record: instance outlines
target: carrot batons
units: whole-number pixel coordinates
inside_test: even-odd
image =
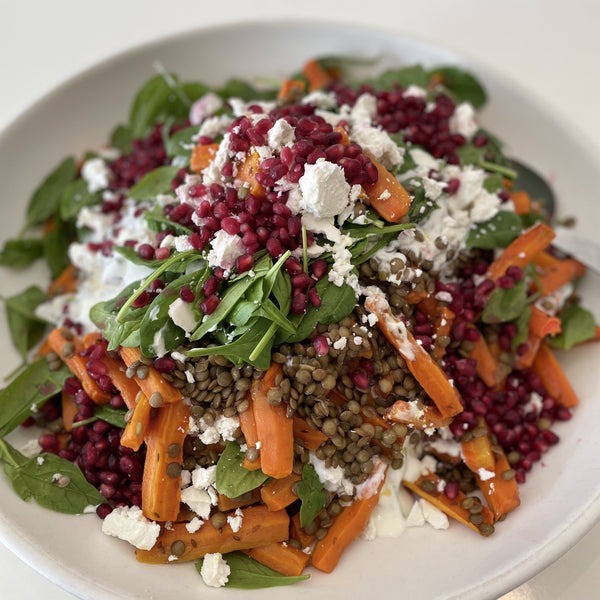
[[[551,396],[553,396],[560,405],[567,407],[571,407],[579,403],[577,396],[554,354],[551,348],[546,344],[542,342],[540,345],[532,366],[532,370],[540,377],[543,385]]]
[[[504,454],[495,455],[495,466],[491,471],[495,474],[491,477],[482,477],[481,472],[475,474],[480,488],[485,499],[496,520],[502,516],[518,507],[520,503],[519,491],[517,482],[514,476],[506,476],[510,472],[511,468]]]
[[[302,574],[309,560],[310,556],[299,549],[289,545],[284,542],[274,542],[268,545],[255,547],[249,550],[243,550],[247,555],[264,565],[286,576],[298,576]]]
[[[297,416],[293,416],[293,434],[295,439],[301,440],[305,448],[311,450],[315,450],[321,446],[328,438],[321,430],[311,429],[305,420]]]
[[[507,374],[500,362],[490,349],[484,337],[480,335],[477,341],[473,342],[473,347],[468,356],[476,361],[476,370],[477,374],[489,388],[496,388],[502,384]]]
[[[541,338],[545,337],[547,335],[555,335],[561,333],[561,322],[559,318],[546,313],[534,305],[531,306],[531,314],[529,322],[529,331],[533,334]]]
[[[140,392],[137,399],[137,403],[134,408],[131,417],[124,430],[120,441],[121,445],[138,451],[146,435],[150,422],[150,417],[152,408],[146,395]]]
[[[285,404],[273,405],[268,401],[268,391],[275,386],[276,377],[282,372],[281,364],[273,363],[262,379],[255,381],[251,388],[253,411],[260,448],[261,468],[265,474],[275,478],[284,478],[292,473],[294,457],[293,452],[294,439],[293,430],[293,419],[287,417]]]
[[[260,492],[263,503],[271,510],[280,510],[292,504],[298,497],[294,490],[294,485],[302,479],[300,475],[292,472],[290,475],[281,479],[274,479],[261,487]]]
[[[496,281],[504,274],[509,266],[516,266],[523,269],[528,264],[551,243],[555,236],[554,232],[551,227],[541,221],[529,229],[525,231],[517,238],[512,242],[494,262],[490,264],[487,275],[491,280]]]
[[[61,405],[63,426],[66,431],[71,433],[75,417],[80,409],[74,401],[72,396],[64,392],[64,389],[61,393]]]
[[[252,150],[248,155],[238,170],[237,178],[248,187],[248,191],[257,198],[264,198],[266,193],[265,189],[256,179],[256,173],[260,170],[261,159],[257,151]]]
[[[289,517],[285,510],[277,511],[269,511],[265,506],[252,506],[244,509],[241,527],[237,532],[233,532],[229,524],[224,525],[220,530],[216,528],[207,520],[196,533],[188,533],[184,523],[174,523],[170,529],[163,529],[154,547],[150,550],[136,550],[136,557],[138,561],[146,563],[161,564],[169,563],[169,558],[172,554],[171,547],[177,541],[183,542],[185,547],[183,551],[178,557],[178,562],[197,560],[209,553],[219,552],[223,554],[238,550],[243,550],[266,545],[287,540],[289,536]]]
[[[331,76],[319,62],[315,60],[310,60],[304,64],[302,71],[308,82],[309,86],[309,92],[311,92],[326,87],[333,80]]]
[[[246,410],[238,414],[241,429],[245,439],[248,448],[255,448],[259,440],[257,432],[253,409],[252,398],[248,397],[249,406]],[[255,461],[251,461],[245,458],[242,464],[243,467],[249,470],[257,470],[261,468],[260,455]]]
[[[303,94],[304,94],[306,86],[304,81],[300,80],[285,80],[282,85],[279,91],[277,99],[283,102],[293,102]]]
[[[218,507],[220,511],[224,512],[233,510],[254,504],[257,504],[261,499],[260,488],[256,488],[237,498],[230,498],[223,494],[218,494]]]
[[[323,572],[329,573],[333,571],[345,550],[364,530],[375,507],[379,500],[379,494],[384,482],[387,465],[380,461],[374,468],[366,482],[365,494],[354,501],[351,505],[344,507],[322,540],[317,541],[311,556],[312,565]]]
[[[392,315],[390,307],[386,299],[382,296],[370,296],[365,303],[365,309],[377,316],[379,327],[389,341],[404,358],[410,372],[421,385],[434,402],[443,417],[451,417],[463,411],[458,392],[445,375],[443,371],[425,350],[417,343],[412,335],[406,328],[403,322]]]
[[[518,215],[525,215],[531,213],[532,204],[531,199],[528,193],[522,189],[518,191],[512,192],[510,196],[514,206],[515,213]]]
[[[398,423],[409,425],[416,429],[421,430],[432,428],[439,428],[448,426],[452,421],[452,417],[443,417],[436,407],[425,405],[421,407],[417,407],[415,402],[411,402],[399,400],[386,411],[385,418]]]
[[[183,459],[183,445],[189,425],[190,407],[182,401],[165,405],[158,409],[155,416],[150,422],[145,440],[147,449],[142,482],[142,510],[145,517],[158,521],[175,521],[179,512],[179,508],[181,493],[181,467]]]
[[[190,160],[190,167],[192,171],[199,173],[205,169],[214,159],[218,151],[220,145],[215,143],[215,144],[200,145],[193,147]]]
[[[573,258],[559,259],[545,252],[541,252],[536,257],[534,262],[538,271],[538,278],[540,291],[543,295],[547,295],[558,289],[565,284],[577,280],[585,274],[587,268],[582,263]]]

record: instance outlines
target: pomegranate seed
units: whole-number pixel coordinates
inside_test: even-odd
[[[328,270],[328,263],[323,259],[317,259],[311,266],[312,275],[318,280],[322,279]]]
[[[191,288],[189,286],[185,285],[180,288],[179,292],[179,296],[183,301],[187,303],[191,303],[195,299],[195,295]]]
[[[317,335],[313,341],[313,346],[318,356],[325,356],[329,350],[329,346],[327,338],[323,335]]]
[[[159,260],[163,260],[167,259],[170,255],[170,249],[165,247],[161,247],[156,249],[155,254],[157,259]]]
[[[200,303],[200,308],[204,314],[209,315],[213,313],[216,309],[220,303],[220,299],[214,294],[213,294],[205,298],[205,300]]]
[[[294,294],[291,304],[291,311],[295,314],[301,314],[305,313],[308,305],[308,298],[306,294],[299,292]]]
[[[150,297],[147,291],[143,291],[132,303],[132,307],[136,308],[140,308],[146,306],[150,301]]]
[[[450,481],[446,483],[444,489],[444,493],[449,500],[455,500],[458,496],[460,489],[458,482],[454,481]]]
[[[317,308],[321,306],[321,299],[315,287],[312,288],[308,290],[308,297],[311,304]]]
[[[155,251],[153,247],[149,244],[144,243],[140,245],[137,250],[138,255],[145,260],[152,260],[155,255]]]
[[[252,254],[244,254],[237,257],[235,263],[237,271],[240,273],[248,271],[252,269],[254,265],[254,258]]]
[[[176,364],[175,360],[169,357],[161,357],[155,359],[153,365],[156,370],[162,373],[167,373],[171,372],[176,368]]]
[[[350,378],[353,384],[357,387],[361,389],[367,389],[369,386],[369,382],[368,378],[365,373],[361,370],[355,370],[350,373]]]

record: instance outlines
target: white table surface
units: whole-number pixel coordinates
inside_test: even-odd
[[[328,20],[384,26],[448,48],[486,64],[530,89],[532,94],[543,97],[561,118],[578,130],[586,132],[591,152],[599,152],[600,142],[599,79],[600,45],[600,4],[594,0],[505,0],[501,2],[474,0],[310,0],[286,3],[281,0],[266,0],[214,2],[205,0],[179,0],[175,2],[160,2],[153,0],[105,0],[91,3],[79,0],[0,0],[0,130],[26,107],[62,81],[104,58],[154,38],[209,25],[247,20],[304,17],[321,17]],[[596,526],[573,548],[547,569],[509,594],[501,600],[550,600],[591,599],[600,597],[600,526]],[[0,544],[0,598],[15,600],[66,600],[74,598],[39,575]]]

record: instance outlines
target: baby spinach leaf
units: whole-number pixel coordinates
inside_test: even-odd
[[[514,322],[517,327],[517,333],[511,342],[512,351],[516,351],[519,346],[527,341],[529,334],[529,323],[531,315],[531,306],[527,305],[519,317]]]
[[[561,324],[561,333],[554,337],[549,339],[549,342],[553,347],[567,350],[577,344],[595,338],[595,320],[593,314],[578,305],[570,305],[560,314]]]
[[[28,353],[42,337],[47,325],[45,321],[34,314],[35,308],[41,303],[46,300],[46,295],[38,286],[31,286],[22,292],[14,296],[4,299],[9,328],[13,344],[25,360]]]
[[[163,260],[155,259],[147,260],[140,257],[136,250],[128,246],[114,246],[112,249],[134,264],[148,267],[150,269],[157,269],[162,266],[165,261]],[[199,260],[201,255],[197,254],[188,255],[180,261],[176,261],[171,265],[169,270],[174,273],[183,273],[191,263]]]
[[[50,370],[47,360],[43,357],[30,365],[5,387],[0,393],[0,436],[5,436],[19,425],[34,411],[49,399],[60,392],[65,381],[71,374],[68,368],[63,365],[58,370]]]
[[[82,179],[77,179],[66,186],[61,197],[59,209],[61,218],[65,221],[75,219],[80,211],[82,207],[98,204],[103,200],[100,192],[93,193],[89,192],[87,182]]]
[[[225,101],[233,97],[240,98],[245,101],[258,100],[274,100],[278,91],[273,89],[263,90],[259,90],[246,81],[236,78],[232,78],[227,81],[223,87],[215,92]]]
[[[59,202],[65,188],[77,175],[77,167],[74,158],[68,157],[57,166],[34,192],[27,209],[26,222],[25,229],[35,225],[43,223],[56,213]]]
[[[10,267],[16,269],[21,269],[27,267],[35,260],[43,256],[43,243],[42,239],[34,238],[19,238],[21,239],[7,240],[0,254],[0,265]]]
[[[124,125],[118,125],[112,132],[110,136],[110,143],[111,147],[115,148],[125,155],[131,153],[132,149],[132,143],[133,137],[131,127]]]
[[[223,494],[230,498],[236,498],[248,492],[253,490],[265,482],[269,478],[260,469],[252,471],[244,468],[242,464],[245,454],[236,442],[229,441],[226,446],[217,463],[215,486],[218,492]]]
[[[166,230],[174,230],[179,235],[183,234],[188,235],[192,233],[192,230],[185,226],[171,220],[166,217],[161,206],[157,204],[150,209],[144,212],[144,218],[148,224],[148,227],[152,230],[158,232]]]
[[[525,310],[528,304],[525,280],[520,280],[511,289],[497,288],[489,295],[488,302],[480,318],[486,323],[495,323],[511,321],[520,317]]]
[[[51,272],[52,278],[57,278],[70,264],[68,253],[68,248],[75,236],[75,228],[73,223],[65,222],[58,218],[55,218],[54,229],[43,237],[44,256]]]
[[[301,505],[299,513],[301,526],[305,528],[309,526],[317,515],[326,504],[326,497],[323,486],[320,480],[313,465],[308,463],[303,466],[302,475],[302,480],[298,483],[297,492],[298,496],[301,501]]]
[[[377,89],[392,89],[394,85],[398,85],[404,88],[414,85],[422,88],[426,88],[429,81],[429,76],[421,65],[415,65],[397,69],[389,70],[384,72],[375,79],[371,81],[372,85]]]
[[[41,506],[59,512],[70,514],[82,514],[88,507],[102,504],[105,500],[98,490],[87,481],[78,467],[69,461],[52,454],[42,454],[37,457],[27,458],[4,440],[0,438],[0,459],[4,464],[4,469],[16,492],[25,502],[33,498]]]
[[[466,246],[484,249],[505,248],[520,234],[522,227],[521,218],[513,212],[504,211],[500,211],[492,218],[482,223],[478,224],[470,230],[466,240]]]
[[[310,575],[292,576],[286,576],[262,564],[243,553],[236,551],[225,555],[225,559],[231,570],[228,580],[224,587],[247,589],[257,589],[280,586],[289,585],[309,579]],[[201,573],[203,559],[195,563],[196,570]]]
[[[161,166],[147,174],[135,185],[128,192],[128,197],[140,200],[154,200],[157,195],[171,193],[171,184],[180,168],[176,166]]]
[[[431,212],[440,207],[437,203],[429,198],[426,197],[424,188],[422,184],[417,186],[411,184],[416,180],[412,179],[407,182],[407,188],[413,197],[409,209],[408,215],[412,223],[416,223],[428,217]]]
[[[488,176],[484,181],[483,186],[486,191],[493,193],[503,189],[504,187],[503,179],[502,175],[498,173],[495,173]]]
[[[115,426],[124,429],[126,425],[125,416],[128,411],[124,408],[121,409],[112,407],[106,404],[104,405],[97,405],[94,409],[94,415],[90,418],[75,422],[73,425],[74,428],[92,423],[98,420],[102,420]]]
[[[171,136],[166,142],[165,147],[167,154],[171,159],[177,156],[191,157],[191,148],[197,144],[192,140],[192,137],[198,134],[199,126],[191,126],[178,131]]]
[[[477,79],[471,74],[459,68],[458,67],[437,67],[428,73],[428,78],[434,76],[441,77],[442,81],[442,85],[446,88],[457,102],[469,101],[475,108],[480,108],[486,101],[486,94],[484,89]]]

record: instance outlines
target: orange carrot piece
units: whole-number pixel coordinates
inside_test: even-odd
[[[499,386],[505,378],[505,374],[498,359],[492,353],[483,335],[480,335],[477,341],[473,342],[473,347],[469,353],[469,358],[476,360],[476,370],[477,374],[489,388],[495,388]]]
[[[461,442],[461,452],[464,462],[470,470],[477,475],[481,468],[491,473],[495,471],[496,460],[492,448],[492,444],[488,434],[477,437],[472,437],[470,440]]]
[[[412,199],[406,190],[393,174],[389,171],[371,155],[367,151],[367,154],[377,169],[378,173],[378,180],[374,183],[367,183],[363,184],[363,188],[369,198],[370,203],[373,209],[382,217],[389,222],[396,223],[400,222],[404,216],[408,213]]]
[[[442,307],[438,306],[433,321],[434,329],[436,336],[432,353],[434,358],[437,360],[441,359],[446,353],[446,348],[441,346],[437,341],[442,337],[446,337],[450,335],[455,316],[454,312],[447,307]]]
[[[138,395],[137,403],[134,408],[130,421],[127,424],[122,434],[120,442],[122,446],[130,448],[136,451],[139,450],[148,430],[152,408],[148,400],[147,396],[140,391]]]
[[[48,286],[47,292],[50,296],[61,294],[75,292],[78,286],[77,269],[71,264]]]
[[[404,358],[410,372],[421,385],[433,401],[443,417],[451,417],[463,411],[463,409],[457,389],[450,382],[442,370],[426,351],[418,344],[412,335],[406,328],[403,322],[392,315],[390,307],[386,299],[382,296],[370,296],[365,303],[365,308],[378,317],[378,325],[388,340]]]
[[[151,365],[147,365],[147,375],[143,380],[136,376],[134,379],[140,388],[148,398],[155,392],[160,393],[165,404],[177,403],[182,400],[183,396],[180,390],[174,387],[162,377],[158,371]],[[139,349],[131,347],[120,347],[120,355],[128,368],[135,362],[140,360],[142,355]]]
[[[79,409],[77,405],[74,401],[72,396],[62,391],[61,394],[61,408],[64,431],[71,432],[75,417],[78,413]]]
[[[483,506],[480,514],[484,517],[482,522],[492,526],[485,534],[480,529],[481,525],[475,525],[470,520],[471,513],[469,509],[463,508],[462,503],[467,496],[462,492],[459,491],[458,495],[452,500],[446,496],[443,492],[437,492],[438,486],[442,483],[442,479],[437,475],[433,473],[420,476],[415,482],[403,480],[404,486],[410,489],[412,492],[425,499],[446,514],[480,534],[484,536],[490,535],[493,531],[493,526],[494,519],[491,511],[487,507]],[[430,492],[425,491],[422,486],[426,480],[431,482],[434,491]]]
[[[120,393],[127,408],[131,409],[135,408],[137,395],[141,390],[136,380],[126,376],[126,367],[123,361],[106,354],[100,361],[105,364],[108,369],[108,374],[114,386]]]
[[[512,192],[510,196],[514,206],[515,212],[518,215],[525,215],[531,213],[531,199],[528,193],[522,189],[518,191]]]
[[[428,296],[428,292],[424,289],[419,292],[413,290],[408,293],[405,297],[405,301],[409,304],[418,304]]]
[[[561,322],[559,318],[548,314],[534,305],[531,306],[531,314],[529,324],[529,331],[533,334],[541,338],[545,337],[547,335],[554,335],[561,332]]]
[[[333,79],[317,60],[310,60],[304,64],[302,71],[309,84],[309,91],[311,92],[326,87]]]
[[[333,571],[347,547],[363,532],[373,511],[379,500],[379,494],[384,482],[387,465],[380,460],[376,465],[366,482],[365,493],[357,498],[351,505],[344,507],[322,540],[317,541],[311,556],[312,565],[323,572],[329,573]]]
[[[238,413],[240,423],[240,427],[244,436],[248,448],[254,447],[255,449],[259,440],[256,428],[256,422],[254,416],[252,399],[250,395],[248,395],[249,407],[241,413]],[[245,458],[242,464],[243,467],[249,470],[257,470],[261,468],[260,455],[260,450],[258,450],[259,454],[258,459],[252,462]]]
[[[289,545],[284,542],[274,542],[264,546],[255,547],[249,550],[242,551],[255,560],[268,567],[286,576],[298,576],[302,574],[309,561],[310,556],[299,549]]]
[[[305,92],[306,86],[305,82],[301,80],[285,80],[282,85],[280,89],[277,97],[279,101],[286,102],[290,102],[298,99]]]
[[[293,447],[294,443],[293,428],[293,419],[286,416],[286,407],[284,403],[275,406],[270,403],[267,396],[269,389],[275,386],[275,380],[282,370],[281,365],[273,362],[262,379],[255,381],[250,389],[253,402],[253,411],[256,424],[257,435],[261,445],[261,469],[265,474],[275,478],[283,478],[292,473],[294,458]]]
[[[274,479],[261,487],[260,492],[263,503],[271,510],[280,510],[290,505],[298,498],[297,494],[293,491],[294,485],[303,478],[300,475],[293,472],[289,475],[281,479]]]
[[[260,170],[261,159],[257,151],[252,150],[246,157],[238,170],[237,179],[241,182],[245,184],[251,194],[257,198],[261,199],[265,197],[266,191],[264,187],[256,181],[256,173]]]
[[[48,337],[48,342],[52,349],[65,363],[70,370],[80,381],[84,390],[96,404],[104,404],[110,401],[111,395],[102,391],[88,373],[86,367],[88,359],[80,354],[84,349],[82,342],[69,328],[55,328],[50,333]],[[66,344],[72,344],[73,352],[66,357],[63,352]]]
[[[420,408],[416,407],[416,402],[410,402],[402,400],[398,400],[385,412],[385,418],[395,422],[409,425],[416,429],[421,430],[432,428],[439,428],[448,426],[452,421],[452,417],[443,417],[437,407],[425,405]]]
[[[305,529],[301,527],[299,513],[295,513],[292,517],[290,523],[290,537],[296,539],[301,544],[302,548],[308,548],[315,541],[316,537],[314,534],[310,534],[306,533]]]
[[[185,547],[184,551],[178,558],[178,562],[197,560],[201,558],[206,554],[218,552],[224,554],[238,550],[242,550],[287,540],[289,535],[289,518],[285,510],[277,511],[270,511],[264,506],[249,506],[243,510],[242,523],[240,529],[234,533],[229,524],[225,525],[220,529],[215,528],[208,519],[196,533],[188,533],[185,523],[173,523],[172,528],[162,530],[154,547],[150,550],[136,550],[136,556],[137,560],[144,563],[159,564],[167,564],[172,553],[171,548],[172,544],[179,540],[183,542]]]
[[[532,365],[542,340],[542,338],[530,332],[528,338],[525,343],[526,350],[515,358],[515,368],[520,369],[530,368]]]
[[[490,264],[487,276],[494,281],[497,281],[500,277],[504,275],[509,266],[515,266],[523,268],[534,260],[535,256],[544,250],[552,241],[555,236],[554,232],[551,227],[542,222],[539,222],[525,231],[507,247],[497,259]]]
[[[179,508],[181,493],[181,467],[183,459],[183,444],[189,427],[190,407],[182,401],[165,405],[157,409],[155,416],[150,422],[146,435],[146,457],[142,481],[142,510],[145,517],[158,521],[175,521],[179,512]]]
[[[255,488],[255,489],[237,498],[230,498],[223,494],[218,494],[218,507],[220,511],[224,512],[233,510],[254,504],[256,504],[261,501],[260,488]]]
[[[298,416],[293,416],[293,432],[294,438],[302,441],[305,448],[309,450],[315,450],[321,446],[328,438],[322,431],[315,429],[311,429],[307,422],[302,418]]]
[[[578,404],[578,398],[569,381],[556,358],[551,348],[546,344],[542,342],[532,365],[532,369],[541,379],[543,385],[551,396],[555,398],[558,403],[566,407],[571,407]]]
[[[502,516],[520,506],[520,499],[518,485],[514,476],[508,479],[504,478],[503,474],[511,469],[506,457],[503,453],[495,456],[495,467],[490,471],[494,472],[494,476],[486,479],[475,473],[479,486],[486,501],[496,520]]]
[[[214,159],[219,149],[219,144],[215,143],[213,144],[199,145],[195,146],[192,150],[190,161],[190,167],[192,171],[199,173],[209,166]]]
[[[559,259],[545,252],[541,252],[534,261],[538,270],[538,278],[539,282],[534,284],[540,288],[541,295],[548,295],[567,283],[577,280],[585,274],[587,269],[582,263],[573,258]]]

